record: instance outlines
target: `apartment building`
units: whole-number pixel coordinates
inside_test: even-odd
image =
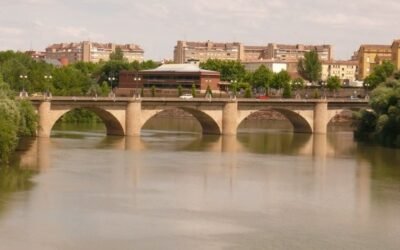
[[[174,49],[174,62],[178,64],[182,63],[195,62],[204,62],[209,59],[232,60],[240,60],[244,53],[243,49],[243,45],[239,43],[216,43],[208,41],[206,42],[194,42],[178,41]]]
[[[309,52],[315,50],[318,54],[320,61],[329,60],[333,59],[332,49],[332,45],[305,45],[299,44],[293,45],[281,44],[269,43],[267,47],[266,59],[274,59],[284,61],[297,61],[304,57],[304,53]]]
[[[392,57],[391,59],[397,70],[400,70],[400,39],[396,40],[394,40],[391,46],[392,53]]]
[[[293,45],[277,44],[271,43],[264,46],[250,46],[235,42],[233,43],[215,43],[210,41],[204,42],[198,42],[178,41],[174,49],[174,63],[203,62],[209,59],[234,60],[244,62],[273,59],[281,61],[297,61],[304,56],[304,53],[312,50],[316,50],[319,56],[320,60],[332,60],[332,47],[329,45],[299,45],[301,44]]]
[[[348,84],[355,81],[357,76],[358,70],[358,61],[345,61],[335,60],[331,60],[329,61],[322,61],[322,65],[321,80],[325,81],[331,76],[335,76],[339,77],[339,78],[343,84]]]
[[[363,44],[365,45],[361,45],[358,51],[358,63],[359,65],[358,80],[362,80],[370,74],[374,66],[380,63],[384,60],[392,60],[392,46],[388,45],[379,45]]]
[[[81,61],[88,62],[92,62],[96,63],[102,61],[108,61],[111,53],[115,52],[116,48],[120,48],[122,51],[126,60],[130,62],[135,61],[135,60],[141,62],[144,58],[144,51],[138,45],[134,44],[123,44],[125,45],[110,43],[101,43],[86,41],[75,43],[65,43],[53,44],[47,47],[45,53],[45,57],[48,59],[67,60],[69,64]]]

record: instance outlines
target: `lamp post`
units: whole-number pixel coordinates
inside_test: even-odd
[[[50,94],[49,88],[48,81],[51,81],[52,79],[52,75],[44,75],[44,77],[46,84],[46,92],[45,96],[47,97],[51,97],[51,92]]]
[[[113,91],[114,87],[113,83],[116,79],[116,78],[112,73],[108,78],[108,79],[110,83],[111,88]]]
[[[364,84],[365,88],[365,99],[368,100],[369,98],[369,88],[370,84],[368,83],[366,83]]]
[[[20,97],[25,97],[27,96],[27,92],[25,90],[25,80],[27,80],[28,76],[26,75],[22,75],[22,74],[18,77],[20,77],[22,84],[22,90],[20,94]]]
[[[139,94],[137,90],[138,88],[138,82],[142,81],[141,80],[141,77],[139,76],[135,76],[133,79],[135,84],[135,88],[134,95],[136,99],[136,97],[140,98],[140,92]]]
[[[322,87],[323,91],[323,99],[324,99],[328,98],[326,96],[326,88],[325,88],[327,84],[326,82],[321,82]]]

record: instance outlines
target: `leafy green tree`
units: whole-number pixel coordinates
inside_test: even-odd
[[[285,87],[286,85],[290,85],[291,78],[287,71],[283,70],[278,73],[274,74],[273,79],[271,85],[272,88],[279,89]]]
[[[251,98],[252,96],[252,94],[250,86],[248,86],[247,88],[246,86],[245,93],[244,97],[247,98]]]
[[[290,82],[286,82],[285,84],[284,82],[283,88],[283,92],[282,96],[285,98],[291,98],[292,96],[292,90]]]
[[[240,62],[236,61],[228,60],[209,59],[205,62],[200,64],[200,68],[207,70],[211,70],[220,72],[221,76],[221,80],[225,81],[236,80],[240,80],[244,78],[246,72],[244,67]]]
[[[364,79],[364,87],[368,86],[368,88],[372,89],[376,88],[379,84],[385,82],[394,72],[395,67],[393,63],[389,61],[384,61],[383,63],[374,67],[372,73]]]
[[[370,100],[370,104],[373,110],[369,111],[364,110],[356,115],[357,120],[355,133],[354,134],[356,139],[361,140],[373,140],[385,146],[400,148],[400,82],[396,80],[387,80],[386,82],[379,84],[377,88],[372,91]]]
[[[252,86],[256,88],[261,87],[268,88],[271,84],[274,75],[272,71],[264,66],[265,65],[261,65],[252,75],[250,79],[250,83]]]
[[[317,50],[313,50],[309,52],[305,52],[304,57],[305,58],[300,59],[298,63],[298,71],[301,76],[305,79],[309,81],[314,83],[318,82],[321,78],[322,66],[318,56]]]
[[[337,76],[329,76],[327,80],[327,85],[326,85],[329,90],[334,93],[339,89],[341,85],[340,78]]]
[[[1,116],[0,123],[0,162],[7,163],[10,155],[14,150],[20,136],[31,136],[36,132],[37,126],[37,116],[30,102],[26,101],[16,101],[10,98],[13,93],[7,83],[4,82],[0,73],[0,112]]]
[[[122,49],[120,47],[116,47],[114,52],[110,53],[109,59],[112,60],[119,61],[123,61],[124,59],[124,55]]]
[[[196,97],[196,88],[195,84],[192,84],[192,86],[191,93],[193,97]]]
[[[180,86],[179,84],[177,88],[178,96],[181,96],[183,92],[181,84]]]

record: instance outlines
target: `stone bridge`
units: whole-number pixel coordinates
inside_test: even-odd
[[[267,110],[273,110],[281,113],[292,123],[295,132],[325,134],[330,120],[335,116],[345,110],[355,110],[368,107],[368,102],[364,100],[334,99],[330,100],[320,99],[269,99],[265,100],[253,99],[221,99],[215,98],[211,99],[197,98],[187,100],[178,98],[143,98],[139,99],[119,97],[115,98],[69,97],[54,97],[50,98],[36,97],[29,98],[36,108],[39,115],[39,129],[37,135],[41,137],[50,137],[51,131],[55,123],[66,113],[77,108],[82,108],[93,111],[102,119],[106,127],[108,135],[139,136],[142,126],[151,118],[160,112],[169,109],[181,109],[193,115],[200,123],[204,134],[235,135],[240,124],[245,118],[256,112]]]

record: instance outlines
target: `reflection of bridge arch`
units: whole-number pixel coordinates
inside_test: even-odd
[[[265,111],[274,111],[278,112],[288,119],[289,121],[293,126],[293,128],[294,132],[303,133],[312,133],[313,131],[312,127],[313,121],[307,117],[307,114],[298,112],[292,110],[281,108],[268,108],[264,109],[261,109],[252,111],[247,114],[240,116],[238,123],[238,128],[244,120],[250,116],[254,115],[257,113]]]
[[[141,127],[143,128],[147,122],[153,118],[158,114],[169,110],[179,109],[184,111],[192,115],[199,123],[202,129],[202,133],[205,134],[214,134],[218,135],[222,133],[221,128],[218,124],[215,118],[201,110],[189,107],[181,107],[177,106],[175,107],[168,107],[162,110],[155,110],[152,112],[148,112],[148,114],[142,122],[142,126]]]

